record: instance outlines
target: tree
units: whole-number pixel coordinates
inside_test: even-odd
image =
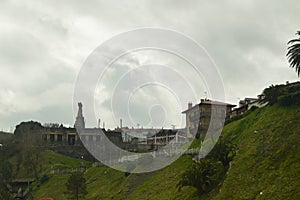
[[[74,172],[69,178],[66,184],[67,189],[66,193],[69,194],[70,198],[78,200],[79,198],[83,197],[87,194],[86,185],[86,180],[85,180],[83,172]]]
[[[286,55],[290,64],[290,67],[295,68],[296,71],[298,75],[299,78],[300,74],[300,37],[297,39],[293,39],[288,42],[288,45],[291,45],[288,47],[288,51]],[[300,31],[296,31],[298,32],[295,34],[300,36]]]
[[[0,163],[0,199],[7,199],[5,200],[13,199],[11,195],[7,186],[7,183],[11,181],[12,177],[12,165],[8,162],[6,157],[5,156],[3,152],[4,151],[0,149],[0,158],[1,162]]]
[[[280,102],[278,103],[285,106],[290,105],[299,105],[299,98],[300,84],[298,83],[292,83],[294,84],[290,84],[284,85],[286,84],[276,85],[272,85],[269,87],[263,90],[263,94],[262,92],[263,97],[264,98],[260,99],[260,103],[268,103],[268,105],[275,105],[273,104]]]
[[[22,160],[25,168],[27,169],[28,173],[33,172],[36,179],[37,181],[39,177],[39,174],[42,170],[42,161],[41,163],[42,157],[42,153],[41,148],[33,146],[26,146],[22,152],[23,156]]]
[[[14,133],[16,141],[22,144],[31,145],[35,145],[40,144],[41,135],[44,130],[44,128],[39,122],[29,121],[27,122],[22,122],[18,125],[17,125],[15,130]]]
[[[286,94],[287,93],[285,85],[272,85],[269,87],[264,89],[263,92],[263,97],[260,101],[260,103],[268,103],[268,105],[272,105],[278,102],[278,97]]]

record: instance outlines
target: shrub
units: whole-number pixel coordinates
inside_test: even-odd
[[[199,196],[210,191],[220,183],[224,178],[229,167],[229,163],[232,161],[235,154],[236,147],[233,143],[229,142],[224,139],[222,140],[220,139],[209,154],[204,158],[197,161],[193,164],[191,168],[184,173],[181,180],[177,185],[179,192],[183,186],[191,186],[196,188]]]
[[[254,106],[253,106],[249,109],[252,111],[253,111],[259,108],[260,107]]]
[[[239,114],[230,118],[225,121],[225,125],[226,125],[234,121],[236,121],[245,117],[251,113],[249,112],[251,112],[257,108],[259,107],[254,106],[249,110],[248,110],[245,112],[241,114]]]
[[[266,103],[266,102],[270,105],[272,105],[280,101],[282,102],[282,105],[290,105],[296,103],[297,98],[299,100],[296,94],[300,91],[300,84],[299,82],[288,85],[275,85],[277,86],[272,85],[268,88],[264,89],[263,94],[264,98],[261,101],[261,103]],[[281,99],[285,96],[289,96],[291,97],[286,97],[286,99]]]
[[[291,94],[280,96],[278,99],[280,105],[285,106],[296,105],[300,105],[300,93],[299,91]]]
[[[221,162],[209,159],[202,159],[197,162],[194,163],[189,170],[184,173],[181,180],[177,185],[179,192],[183,186],[192,186],[196,188],[199,196],[203,194],[208,192],[214,188],[214,186],[218,184],[220,179],[221,179],[223,170],[223,166]]]
[[[222,162],[223,166],[227,167],[229,164],[233,159],[235,155],[236,149],[236,145],[230,142],[225,141],[220,139],[216,144],[212,150],[207,156],[209,158]]]

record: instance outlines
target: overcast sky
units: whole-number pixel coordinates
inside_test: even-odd
[[[164,28],[174,30],[194,39],[198,43],[204,47],[216,65],[223,79],[226,97],[226,101],[236,104],[239,98],[254,97],[269,85],[299,80],[293,69],[289,68],[285,55],[288,40],[295,38],[296,31],[300,29],[300,3],[296,0],[282,1],[268,0],[242,0],[206,1],[191,0],[183,1],[147,1],[143,0],[129,1],[67,1],[49,0],[33,1],[1,0],[0,5],[0,128],[5,130],[9,129],[22,121],[35,120],[42,122],[55,122],[72,125],[74,124],[72,105],[74,83],[82,65],[91,52],[102,43],[117,34],[134,29],[146,27]],[[158,104],[157,98],[145,112],[150,110],[153,119],[142,120],[147,117],[132,113],[133,121],[124,118],[125,125],[133,126],[140,121],[140,126],[160,126],[163,120],[162,126],[170,127],[173,119],[176,125],[181,126],[180,113],[173,118],[164,116],[171,114]],[[109,110],[105,111],[105,100],[95,104],[101,119],[111,128],[117,125],[109,114]],[[170,94],[169,106],[174,107],[176,112],[180,112],[182,108],[176,106],[176,98],[172,99]],[[144,101],[138,91],[131,102]],[[141,63],[142,55],[128,64]],[[206,96],[201,92],[196,98],[200,99]],[[104,81],[102,87],[103,91],[107,88]],[[97,126],[86,122],[90,126]],[[144,93],[151,92],[145,89]]]

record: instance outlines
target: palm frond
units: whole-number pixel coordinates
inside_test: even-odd
[[[287,49],[288,51],[286,55],[289,63],[290,63],[290,67],[295,69],[295,70],[298,75],[299,78],[300,74],[300,38],[296,39],[293,39],[288,42],[288,45],[290,45]],[[300,36],[300,31],[296,31],[298,32],[295,34]]]

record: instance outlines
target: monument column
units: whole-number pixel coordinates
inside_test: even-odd
[[[85,123],[82,110],[82,104],[80,101],[78,104],[78,112],[74,126],[76,129],[84,129],[85,127]]]

